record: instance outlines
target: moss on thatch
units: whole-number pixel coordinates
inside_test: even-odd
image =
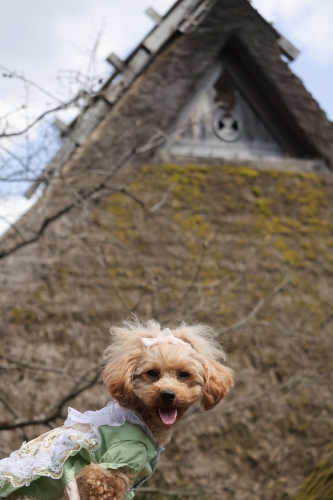
[[[327,453],[315,468],[309,477],[305,481],[296,498],[296,500],[333,500],[333,445],[331,445]]]
[[[15,289],[15,280],[8,284],[3,296],[0,353],[31,362],[41,361],[70,370],[87,370],[87,363],[96,363],[109,340],[108,327],[133,312],[141,318],[154,317],[166,326],[183,320],[208,323],[218,332],[225,332],[221,339],[229,354],[229,363],[236,373],[236,385],[221,405],[211,412],[194,411],[177,429],[148,487],[173,490],[184,488],[195,492],[188,498],[288,500],[294,497],[302,482],[320,459],[333,434],[330,374],[332,345],[333,257],[332,184],[329,178],[306,174],[259,171],[242,166],[148,165],[140,170],[125,191],[107,195],[78,218],[68,215],[35,245],[20,253],[14,264],[7,263],[6,273],[12,269],[21,281]],[[27,372],[21,380],[16,370],[1,373],[0,389],[20,414],[31,415],[42,412],[66,391],[70,380],[61,374]],[[251,324],[231,331],[227,328],[248,315],[259,301],[266,298],[287,274],[289,283],[262,308]],[[109,398],[102,388],[94,387],[71,404],[81,410],[101,407]],[[21,434],[6,433],[2,439],[3,453],[20,444]],[[27,429],[29,438],[46,429]],[[156,498],[156,493],[142,492],[139,497]],[[30,288],[21,285],[25,278]]]

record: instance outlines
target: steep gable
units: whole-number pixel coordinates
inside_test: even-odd
[[[280,35],[245,0],[179,1],[125,62],[109,57],[118,70],[67,132],[61,149],[39,181],[48,183],[38,203],[0,240],[1,306],[1,396],[7,403],[0,425],[4,455],[22,442],[21,425],[29,438],[63,422],[67,402],[81,410],[100,408],[109,398],[100,385],[100,356],[109,339],[109,326],[133,312],[144,318],[153,316],[166,325],[184,320],[207,322],[217,330],[229,353],[229,363],[236,373],[236,386],[223,404],[208,414],[196,410],[182,423],[164,457],[149,490],[139,494],[148,498],[164,497],[159,489],[193,494],[197,498],[243,498],[247,500],[292,498],[327,446],[332,434],[331,408],[332,288],[332,176],[305,172],[320,167],[323,171],[332,165],[332,125],[281,57]],[[197,139],[213,141],[212,147],[221,151],[221,156],[205,153],[193,155],[171,148],[182,147],[188,139],[195,149]],[[246,149],[251,168],[227,153],[240,140],[239,154]],[[204,132],[192,115],[207,112],[210,118]],[[278,169],[269,168],[268,156],[278,163]],[[208,79],[219,63],[216,79]],[[169,155],[173,163],[165,163],[164,156]]]
[[[257,114],[288,156],[320,160],[319,165],[325,170],[324,163],[330,168],[333,161],[332,126],[319,106],[280,55],[285,52],[285,44],[281,44],[281,35],[255,11],[247,0],[206,0],[202,2],[195,0],[184,0],[178,2],[125,61],[121,61],[113,54],[108,58],[117,69],[81,116],[72,124],[62,148],[47,169],[47,178],[59,171],[74,154],[89,143],[93,131],[99,130],[99,125],[106,121],[111,124],[113,117],[118,116],[124,121],[125,116],[131,116],[132,123],[127,128],[127,136],[131,135],[133,143],[142,142],[139,147],[144,145],[144,131],[151,134],[146,141],[156,136],[156,130],[160,133],[159,144],[172,132],[180,111],[191,97],[196,87],[217,60],[223,56],[229,72],[245,98],[252,106]],[[134,123],[140,123],[141,140],[137,135]],[[134,97],[135,101],[125,115],[123,111]],[[37,186],[38,182],[28,192],[29,196]]]
[[[228,73],[220,59],[212,66],[198,86],[190,102],[181,112],[173,132],[168,140],[166,145],[162,148],[164,155],[170,159],[175,156],[199,157],[230,159],[259,159],[259,157],[285,157],[284,151],[271,134],[261,119],[255,112],[252,105],[247,101]]]

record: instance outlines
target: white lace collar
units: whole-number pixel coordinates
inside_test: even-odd
[[[138,413],[133,410],[124,408],[115,402],[110,402],[106,407],[100,410],[81,413],[69,407],[68,416],[63,426],[55,429],[27,443],[23,443],[20,449],[0,461],[0,488],[11,482],[14,487],[28,486],[36,476],[46,476],[57,479],[62,476],[64,463],[73,452],[85,447],[94,462],[94,452],[99,448],[101,441],[98,431],[99,426],[105,425],[113,427],[120,426],[126,421],[139,425],[147,435],[156,441],[152,433]],[[89,424],[89,429],[85,432],[74,429],[76,423]],[[157,450],[157,457],[161,451]]]
[[[111,401],[105,407],[100,410],[94,411],[89,411],[82,413],[70,407],[68,409],[68,416],[64,424],[66,426],[72,426],[77,423],[90,424],[91,427],[96,433],[98,428],[103,425],[114,426],[120,426],[126,421],[139,425],[149,437],[151,437],[156,443],[156,440],[148,426],[144,422],[139,414],[134,410],[128,409],[120,406],[117,402]]]

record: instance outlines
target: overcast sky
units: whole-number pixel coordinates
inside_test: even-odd
[[[98,54],[99,61],[103,61],[113,50],[121,57],[125,57],[153,26],[152,21],[144,14],[144,10],[151,5],[163,15],[172,4],[172,0],[0,0],[1,9],[0,24],[0,65],[10,69],[23,72],[26,77],[37,82],[52,93],[64,97],[65,88],[57,86],[56,76],[59,70],[75,70],[87,68],[87,56],[96,38],[97,31],[103,26],[102,36]],[[301,56],[290,66],[301,77],[309,91],[313,94],[331,119],[333,119],[333,94],[331,90],[333,78],[333,0],[253,0],[252,4],[270,22],[301,50]],[[25,90],[21,83],[6,79],[0,77],[0,114],[16,109],[25,99]],[[36,91],[30,95],[31,106],[37,109],[42,108],[50,99]],[[111,70],[107,63],[100,63],[98,70],[106,73]],[[25,117],[16,117],[16,124]]]
[[[333,120],[333,0],[253,0],[252,5],[269,21],[274,22],[274,26],[301,51],[300,56],[291,65],[292,70],[302,79],[308,91],[310,91],[326,113],[330,120]]]
[[[56,77],[60,70],[84,70],[87,66],[87,57],[96,39],[97,34],[103,27],[101,40],[97,57],[100,62],[96,70],[105,76],[110,73],[112,67],[103,61],[112,52],[116,52],[122,59],[128,54],[153,26],[152,22],[144,13],[147,7],[153,6],[162,16],[173,3],[173,0],[0,0],[1,11],[0,20],[0,66],[23,73],[25,77],[34,81],[60,99],[64,98],[68,87],[64,85],[64,76],[60,87]],[[252,5],[302,52],[299,58],[291,64],[293,71],[300,77],[332,121],[333,118],[333,0],[253,0]],[[11,79],[0,77],[0,116],[18,108],[26,101],[26,90],[22,83]],[[34,89],[29,95],[30,113],[37,113],[45,108],[51,101],[49,97]],[[24,125],[27,111],[11,115],[13,127]],[[10,212],[13,221],[17,210],[24,203],[16,200],[15,206],[11,205]],[[0,204],[0,232],[1,230],[1,217],[5,213]]]

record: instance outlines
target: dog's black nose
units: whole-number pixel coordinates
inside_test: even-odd
[[[174,401],[175,397],[175,392],[168,390],[163,390],[162,392],[161,390],[160,396],[161,400],[165,403],[171,403]]]

